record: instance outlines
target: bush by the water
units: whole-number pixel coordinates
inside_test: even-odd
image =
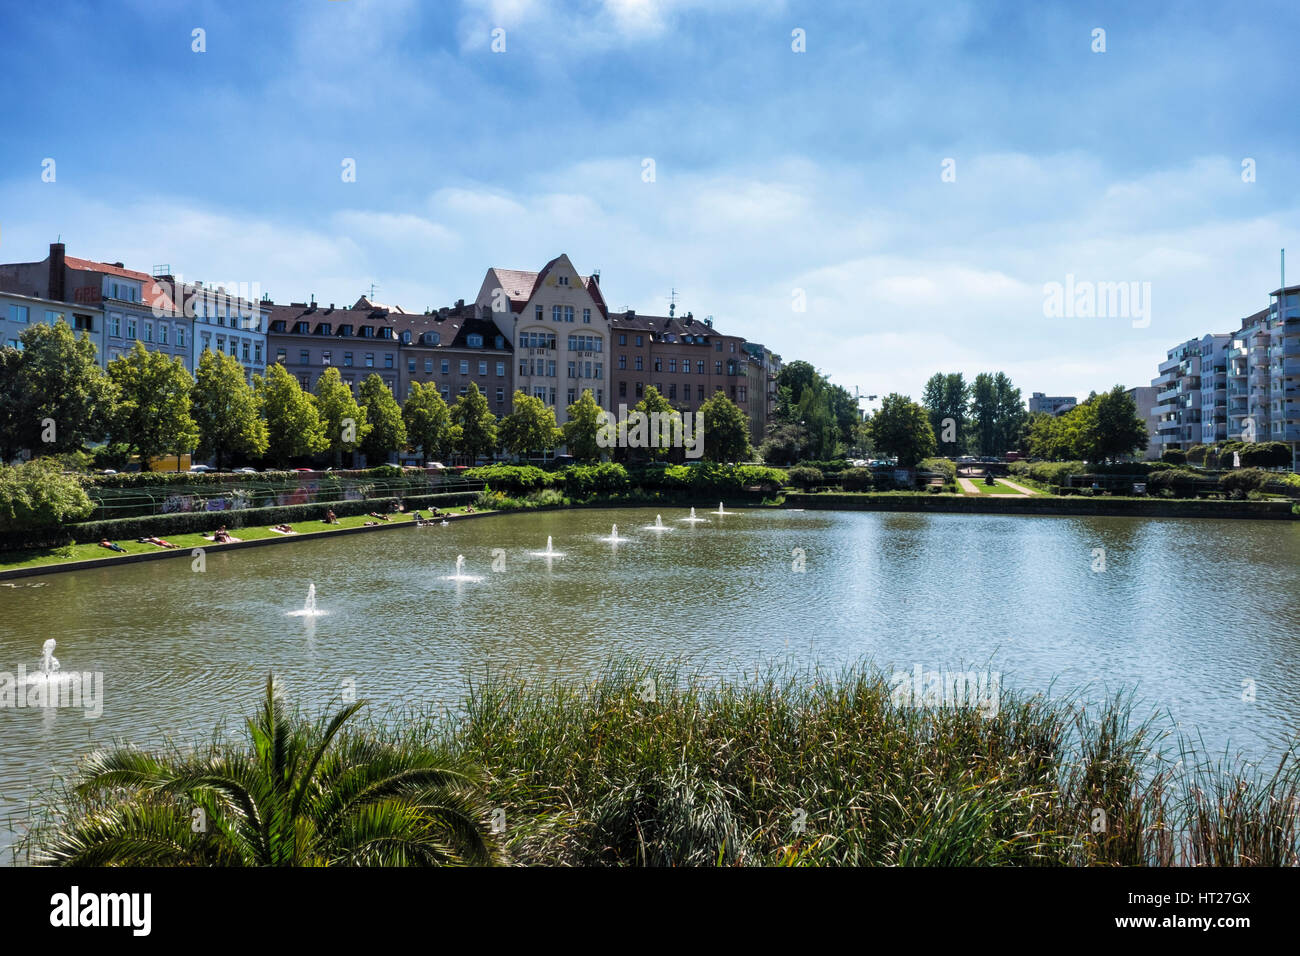
[[[194,753],[114,751],[96,757],[37,818],[24,844],[30,861],[72,864],[423,864],[499,858],[537,865],[1111,865],[1294,866],[1300,854],[1300,764],[1294,751],[1265,770],[1199,753],[1185,739],[1163,752],[1164,727],[1134,717],[1130,699],[1121,695],[1091,706],[998,688],[995,706],[918,706],[899,690],[912,684],[863,666],[829,674],[776,668],[738,679],[684,675],[672,665],[629,661],[612,666],[594,680],[552,682],[497,674],[471,686],[461,709],[373,716],[368,726],[344,729],[330,746],[299,820],[271,815],[270,840],[228,840],[224,825],[193,835],[191,808],[202,805],[237,834],[253,834],[252,801],[229,799],[210,776],[193,771],[217,756],[240,768],[240,780],[261,781],[272,749],[206,741]],[[428,851],[409,856],[358,852],[348,830],[320,813],[352,779],[343,767],[371,764],[356,773],[365,780],[432,761],[443,774],[411,774],[411,781],[455,784],[464,813],[457,828],[427,842],[417,835],[436,823],[416,813],[402,832]],[[293,754],[305,755],[321,738],[291,725],[283,732]],[[140,770],[139,785],[119,786],[111,770],[129,765]],[[490,807],[504,812],[508,830],[489,834]],[[175,841],[139,840],[155,823]],[[459,852],[431,852],[460,832]],[[315,768],[305,756],[290,763],[308,776]],[[375,787],[376,813],[391,791]],[[1106,809],[1106,826],[1095,827],[1097,807]]]
[[[786,470],[787,478],[791,484],[802,489],[806,489],[825,483],[825,476],[822,470],[815,467],[805,466],[795,466]]]
[[[56,527],[62,523],[78,521],[92,513],[93,504],[76,477],[63,474],[57,463],[41,458],[16,466],[0,465],[0,533]]]
[[[504,491],[511,494],[524,493],[552,486],[555,480],[554,475],[534,466],[509,465],[497,464],[465,470],[463,474],[464,478],[483,481],[495,490]]]

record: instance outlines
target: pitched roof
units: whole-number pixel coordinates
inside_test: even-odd
[[[541,286],[546,276],[562,256],[557,256],[551,260],[538,272],[493,267],[489,270],[496,276],[501,288],[510,299],[512,311],[517,313],[521,311]],[[604,315],[608,316],[608,308],[599,289],[599,280],[593,275],[585,276],[579,275],[579,282],[592,297]]]
[[[67,268],[75,270],[95,272],[114,275],[148,283],[152,281],[153,277],[144,273],[127,269],[115,263],[102,263],[70,256],[65,256],[64,261]]]

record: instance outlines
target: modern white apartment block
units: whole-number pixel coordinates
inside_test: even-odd
[[[1234,440],[1253,442],[1282,441],[1291,447],[1294,471],[1300,455],[1300,286],[1289,286],[1271,291],[1269,307],[1242,318],[1235,332],[1209,335],[1182,343],[1169,351],[1152,384],[1157,390],[1155,413],[1161,451]]]
[[[1157,388],[1153,386],[1138,386],[1127,390],[1127,394],[1134,400],[1138,416],[1146,426],[1148,431],[1148,443],[1142,455],[1143,459],[1149,461],[1159,459],[1162,451],[1159,430],[1159,418],[1155,411],[1157,400]]]

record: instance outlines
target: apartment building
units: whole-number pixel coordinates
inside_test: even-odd
[[[193,370],[192,343],[193,320],[163,301],[167,296],[150,275],[125,268],[122,262],[104,263],[67,256],[64,243],[51,243],[47,258],[39,262],[0,264],[0,290],[70,304],[74,320],[79,307],[103,311],[102,333],[97,336],[101,364],[105,364],[142,342],[147,349],[181,359],[187,369]]]
[[[1186,450],[1195,445],[1224,440],[1228,433],[1227,403],[1230,356],[1233,338],[1231,334],[1214,333],[1183,342],[1168,351],[1166,360],[1158,366],[1158,375],[1151,383],[1157,390],[1154,412],[1157,420],[1157,433],[1161,450]]]
[[[1156,413],[1157,395],[1158,389],[1153,386],[1139,386],[1127,390],[1127,395],[1134,400],[1138,416],[1146,426],[1148,433],[1148,443],[1142,454],[1144,460],[1150,461],[1159,459],[1163,450],[1159,435],[1159,417]]]
[[[695,320],[691,313],[682,318],[644,315],[628,310],[614,316],[611,321],[614,344],[611,410],[622,404],[632,407],[643,398],[645,387],[653,385],[677,410],[695,412],[715,391],[721,391],[743,408],[748,406],[750,355],[743,350],[744,339],[722,334],[713,327],[712,319]]]
[[[103,343],[102,339],[104,316],[102,308],[83,305],[70,306],[62,301],[0,291],[0,347],[23,348],[20,339],[23,332],[33,324],[45,323],[52,326],[62,319],[80,336],[88,336],[95,345],[102,365]]]
[[[480,315],[489,315],[505,341],[513,344],[514,387],[542,400],[554,410],[558,424],[567,421],[567,407],[589,388],[598,404],[605,408],[609,399],[611,322],[600,288],[598,273],[582,277],[566,255],[561,254],[537,272],[489,267],[474,304]]]
[[[379,374],[389,389],[399,401],[405,397],[400,385],[399,329],[395,325],[396,314],[362,300],[351,307],[324,306],[313,301],[306,303],[266,304],[268,361],[280,364],[296,378],[304,389],[313,391],[320,376],[330,367],[337,367],[343,382],[357,394],[362,381],[371,374]]]
[[[425,314],[395,314],[389,315],[398,334],[400,353],[399,401],[404,401],[414,382],[435,383],[444,401],[453,405],[474,383],[484,395],[493,414],[500,417],[511,413],[514,388],[512,344],[492,320],[490,311],[458,300],[454,306]]]
[[[199,281],[187,282],[163,268],[154,270],[153,282],[145,294],[155,313],[168,312],[177,318],[184,317],[192,323],[190,367],[197,369],[202,353],[209,350],[224,353],[236,358],[244,367],[247,381],[251,383],[254,375],[263,375],[265,370],[270,303],[258,300],[256,292]]]
[[[1076,406],[1078,401],[1075,397],[1057,396],[1048,396],[1041,392],[1033,392],[1028,403],[1029,414],[1044,413],[1056,416],[1063,414]]]

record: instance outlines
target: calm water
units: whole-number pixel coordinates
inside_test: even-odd
[[[99,720],[68,710],[0,709],[0,847],[10,842],[32,791],[94,744],[123,738],[146,744],[170,735],[186,740],[252,708],[268,670],[275,669],[294,698],[314,705],[338,696],[346,680],[382,709],[418,700],[455,704],[466,679],[503,666],[551,675],[583,674],[614,656],[637,653],[682,657],[705,671],[727,675],[772,659],[833,665],[868,657],[886,669],[991,664],[1009,685],[1102,693],[1135,685],[1147,709],[1162,708],[1211,746],[1271,756],[1300,725],[1300,523],[759,511],[686,524],[681,509],[662,512],[671,532],[650,532],[654,509],[525,514],[208,556],[204,574],[182,559],[49,576],[0,588],[0,670],[36,669],[44,640],[54,636],[64,671],[103,671],[105,704]],[[288,617],[302,604],[313,581],[323,618]],[[449,582],[458,553],[478,583]],[[628,542],[615,547],[599,540],[615,521]],[[536,558],[550,534],[563,558]],[[1242,681],[1256,681],[1256,702],[1242,702]],[[793,550],[804,549],[806,571],[792,571]],[[504,549],[505,570],[492,571],[493,549]],[[1097,572],[1097,548],[1104,549],[1105,572]]]

